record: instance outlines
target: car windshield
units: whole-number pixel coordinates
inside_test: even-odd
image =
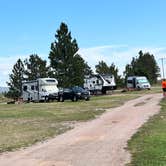
[[[85,90],[81,87],[74,87],[73,89],[74,91],[78,91],[81,92]]]
[[[145,78],[141,79],[138,79],[138,82],[141,83],[148,83],[148,80]]]
[[[52,85],[47,85],[49,86],[44,86],[42,87],[42,91],[51,92],[58,90],[57,89],[57,87]]]

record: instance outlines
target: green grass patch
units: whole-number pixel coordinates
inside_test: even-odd
[[[0,104],[0,152],[11,151],[19,148],[28,146],[33,144],[39,141],[42,141],[54,136],[62,133],[72,128],[75,122],[86,121],[94,118],[100,115],[108,108],[116,107],[122,105],[126,101],[130,100],[139,96],[140,95],[135,95],[125,94],[127,95],[118,96],[114,95],[98,96],[92,97],[90,101],[81,101],[75,102],[67,101],[63,102],[41,103],[16,104]]]
[[[161,100],[161,105],[162,107],[160,113],[154,116],[146,123],[145,123],[143,127],[139,129],[139,130],[132,138],[128,143],[128,147],[132,155],[132,160],[130,164],[128,165],[135,166],[166,166],[166,99]]]

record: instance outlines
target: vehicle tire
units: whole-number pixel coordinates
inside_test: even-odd
[[[73,97],[72,101],[75,102],[78,100],[77,96],[73,96]]]
[[[60,97],[59,95],[59,100],[57,101],[64,102],[64,99],[62,95]]]
[[[89,101],[91,99],[89,97],[85,97],[85,101]]]

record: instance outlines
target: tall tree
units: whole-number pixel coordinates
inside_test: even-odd
[[[11,81],[7,82],[7,83],[9,87],[9,90],[7,94],[6,95],[11,98],[14,98],[15,99],[20,97],[21,96],[22,88],[22,82],[24,79],[24,66],[22,61],[20,60],[22,59],[18,59],[16,63],[13,67],[12,72],[13,73],[9,75],[9,80]]]
[[[51,42],[51,50],[49,54],[50,64],[52,73],[52,77],[53,76],[58,79],[58,82],[59,86],[64,87],[66,87],[76,85],[82,85],[83,83],[84,76],[83,76],[85,72],[85,63],[81,56],[77,54],[78,48],[79,50],[76,39],[72,39],[71,34],[71,33],[68,29],[67,25],[65,23],[61,23],[60,28],[61,29],[58,29],[55,35],[55,40],[52,44]]]
[[[73,63],[71,68],[69,69],[71,69],[70,76],[68,82],[70,83],[69,86],[73,86],[77,85],[82,86],[84,82],[84,78],[83,80],[85,72],[84,69],[85,71],[85,63],[83,59],[80,55],[76,54],[73,59]]]
[[[96,70],[97,73],[100,74],[109,74],[110,73],[110,69],[108,65],[106,63],[106,61],[105,63],[102,59],[102,61],[98,61],[100,62],[95,66]]]
[[[116,67],[114,63],[111,64],[111,66],[108,66],[106,62],[102,61],[99,61],[99,64],[95,66],[96,68],[96,72],[100,74],[112,74],[114,76],[116,84],[118,87],[123,87],[124,83],[123,78],[121,78],[121,77],[118,73],[119,71],[117,67]]]
[[[33,55],[30,55],[29,59],[27,59],[24,61],[26,66],[25,75],[26,73],[27,79],[28,80],[34,80],[38,78],[41,78],[48,77],[48,69],[46,60],[41,60],[43,59],[36,54],[31,54]]]
[[[150,52],[143,53],[141,50],[138,57],[132,59],[131,64],[127,64],[126,67],[126,69],[124,73],[126,77],[129,76],[137,75],[142,76],[146,76],[152,84],[155,83],[157,83],[157,78],[160,74],[159,73],[159,68],[153,54],[148,53]]]
[[[118,74],[119,70],[118,71],[118,66],[117,68],[113,62],[109,68],[110,68],[110,73],[114,76],[116,83],[117,87],[123,87],[124,85],[124,79],[121,77],[122,76]]]
[[[88,76],[93,74],[93,72],[91,68],[87,63],[87,61],[85,64],[84,75]]]

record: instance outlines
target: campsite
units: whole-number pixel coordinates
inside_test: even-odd
[[[16,151],[16,153],[20,149],[36,145],[37,147],[39,142],[44,142],[48,140],[53,140],[50,138],[56,138],[57,135],[71,131],[81,125],[85,124],[89,121],[90,123],[94,119],[102,116],[102,114],[108,113],[114,111],[110,109],[122,106],[128,101],[135,99],[139,99],[142,95],[161,94],[161,89],[159,86],[155,87],[150,90],[135,91],[131,91],[123,93],[119,91],[115,91],[114,94],[109,95],[105,95],[93,96],[91,100],[87,102],[83,101],[74,102],[68,101],[62,103],[57,101],[46,103],[36,103],[8,104],[4,103],[5,99],[2,100],[0,106],[0,122],[1,131],[2,135],[0,139],[0,149],[2,156],[0,156],[0,161],[5,163],[2,157],[4,152],[9,151]],[[137,103],[133,106],[136,108],[144,105],[147,101],[151,100],[151,97],[146,98],[148,99]],[[159,114],[155,119],[155,123],[159,123],[158,120],[162,116],[163,123],[165,118],[165,113],[161,112],[162,115]],[[137,141],[137,145],[139,145],[138,141],[134,138],[133,143],[131,139],[129,144],[132,152],[132,144],[135,149],[135,141]],[[164,124],[162,124],[160,131],[162,133],[156,133],[162,135],[165,129]],[[154,159],[154,160],[149,159],[151,163],[155,162],[162,163],[164,162],[159,160]],[[150,129],[145,129],[148,124],[142,129],[144,133],[145,132]],[[133,162],[134,163],[138,161],[137,157]],[[165,107],[162,102],[163,108],[163,112]],[[137,133],[135,138],[139,138]],[[10,154],[12,158],[12,153]],[[141,160],[140,162],[145,162]],[[147,162],[147,159],[144,161]],[[160,144],[160,140],[158,143]],[[21,159],[18,160],[21,161]]]
[[[51,0],[44,1],[38,0],[16,1],[1,1],[0,8],[1,27],[0,34],[0,166],[166,166],[166,40],[165,36],[166,22],[166,1],[160,0],[156,1],[110,0],[97,1],[93,0],[76,0],[65,1]]]

